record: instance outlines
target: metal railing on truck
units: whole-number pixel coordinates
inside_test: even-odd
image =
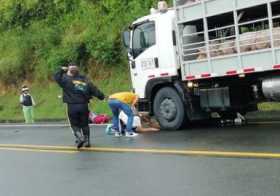
[[[243,6],[242,9],[237,10],[238,0],[233,1],[234,9],[226,13],[217,12],[222,16],[225,14],[232,17],[232,24],[227,24],[216,27],[209,28],[208,19],[220,15],[213,15],[207,16],[205,2],[223,1],[228,2],[230,0],[192,0],[185,5],[181,4],[175,8],[177,13],[177,21],[179,29],[180,38],[179,42],[180,46],[181,59],[183,63],[182,75],[184,79],[189,80],[212,77],[219,77],[228,75],[241,74],[245,72],[257,72],[275,69],[279,69],[280,59],[280,12],[275,12],[272,8],[272,3],[277,3],[280,9],[280,1],[265,1],[265,4],[257,4],[258,8],[265,9],[267,13],[264,13],[262,17],[251,20],[241,20],[244,12],[255,8],[254,4],[247,8]],[[182,10],[186,11],[186,8],[192,8],[203,4],[204,10],[203,17],[192,20],[181,21],[179,15]],[[197,26],[203,27],[199,32]]]

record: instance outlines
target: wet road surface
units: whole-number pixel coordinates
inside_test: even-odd
[[[104,135],[104,127],[92,127],[92,147],[90,151],[77,152],[73,146],[73,140],[70,129],[66,127],[0,127],[0,181],[1,195],[9,196],[56,195],[88,195],[113,196],[118,195],[155,196],[184,196],[188,195],[195,196],[230,196],[235,195],[239,196],[260,195],[278,196],[280,192],[280,150],[279,146],[280,136],[279,124],[268,124],[264,125],[252,125],[241,127],[195,127],[182,131],[164,131],[157,133],[144,134],[134,138],[116,138]],[[213,152],[223,152],[222,156],[213,154]],[[199,152],[206,152],[200,155]]]

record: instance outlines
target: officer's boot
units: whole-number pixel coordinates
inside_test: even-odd
[[[85,142],[83,136],[82,138],[82,134],[79,127],[73,126],[72,127],[73,133],[75,137],[76,140],[75,141],[77,148],[80,149],[83,145]]]
[[[88,125],[87,127],[83,127],[82,129],[84,137],[85,140],[84,147],[88,148],[91,147],[90,140],[90,130]]]

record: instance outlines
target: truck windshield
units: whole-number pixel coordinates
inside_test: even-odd
[[[154,45],[155,45],[156,41],[155,32],[155,23],[153,22],[148,22],[138,26],[134,29],[133,38],[133,54],[134,58],[135,58],[145,51],[145,50]]]

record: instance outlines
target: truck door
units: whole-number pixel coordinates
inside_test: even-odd
[[[131,75],[134,91],[141,97],[139,98],[144,98],[145,94],[145,87],[148,80],[155,75],[155,70],[158,66],[158,49],[156,44],[155,21],[150,20],[135,26],[132,35],[132,42],[131,40],[132,48],[130,60],[131,71]]]

